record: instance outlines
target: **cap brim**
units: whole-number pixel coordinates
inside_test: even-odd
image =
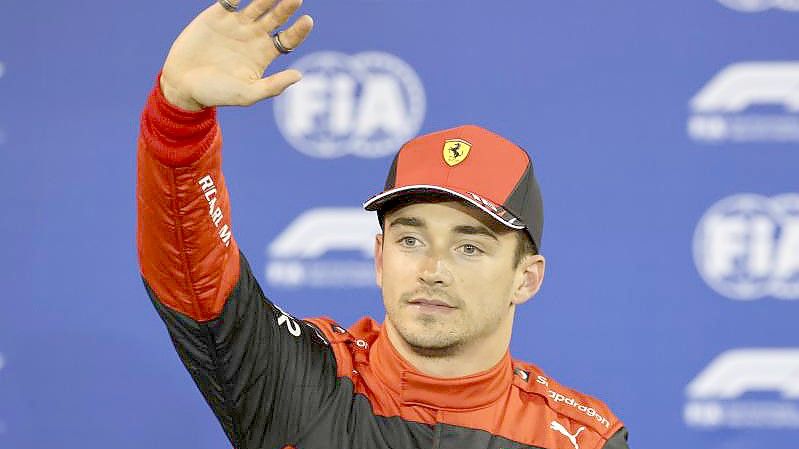
[[[389,201],[409,196],[433,192],[448,194],[456,198],[464,201],[474,206],[483,211],[501,223],[511,228],[521,230],[527,227],[517,218],[508,213],[513,218],[510,220],[502,217],[496,212],[480,201],[472,197],[466,192],[461,192],[440,186],[430,185],[411,185],[396,188],[385,191],[367,200],[363,205],[364,210],[374,211],[378,210]]]

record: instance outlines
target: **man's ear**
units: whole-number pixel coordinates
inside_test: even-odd
[[[382,288],[383,257],[383,234],[377,234],[375,237],[375,246],[374,251],[375,265],[376,283],[379,288]]]
[[[543,282],[545,270],[545,258],[540,255],[525,255],[516,270],[516,278],[515,287],[511,301],[514,305],[521,305],[535,295],[539,290]]]

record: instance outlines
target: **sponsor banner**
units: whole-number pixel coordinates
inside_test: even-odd
[[[316,52],[301,58],[291,66],[303,72],[303,80],[274,100],[274,110],[278,128],[287,141],[297,150],[309,156],[320,158],[333,158],[349,155],[367,158],[381,157],[395,153],[404,142],[418,134],[425,116],[426,95],[421,81],[413,68],[397,56],[383,52],[367,52],[351,55],[335,52]]]
[[[799,348],[744,348],[726,351],[714,359],[686,388],[687,401],[683,413],[684,421],[689,427],[702,428],[799,428]]]
[[[799,299],[799,193],[787,193],[770,198],[755,194],[738,194],[723,199],[711,206],[700,220],[695,231],[693,245],[694,259],[697,270],[706,283],[719,294],[734,300],[754,300],[766,297],[790,300]]]
[[[799,11],[799,0],[717,0],[722,4],[730,8],[743,12],[752,13],[764,11],[771,9],[776,9],[788,11]]]
[[[317,208],[306,211],[290,223],[267,248],[267,263],[265,274],[268,283],[273,286],[291,288],[360,287],[375,287],[374,253],[375,235],[381,232],[374,212],[367,212],[360,208]]]
[[[774,61],[770,62],[745,62],[730,65],[714,76],[690,101],[691,116],[688,121],[687,130],[690,137],[699,142],[799,142],[799,61]]]
[[[597,412],[594,408],[582,404],[573,398],[551,389],[547,378],[543,376],[539,375],[536,379],[537,382],[548,387],[547,395],[556,403],[562,403],[570,406],[578,410],[587,416],[596,420],[600,424],[608,428],[610,427],[610,421]]]

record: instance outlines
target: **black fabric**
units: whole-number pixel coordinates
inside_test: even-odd
[[[512,440],[480,430],[466,428],[459,426],[444,424],[439,424],[439,448],[444,449],[477,448],[496,449],[538,449],[538,447],[521,444]]]
[[[388,190],[395,187],[396,181],[396,173],[399,155],[399,151],[394,158],[386,179],[384,186],[384,190]]]
[[[354,386],[349,378],[340,378],[340,386],[334,400],[328,403],[328,408],[318,415],[318,420],[303,433],[296,443],[297,449],[396,449],[433,448],[433,428],[426,424],[406,421],[399,417],[384,417],[375,415],[369,399],[363,395],[354,394]]]
[[[280,448],[295,441],[300,432],[317,418],[321,410],[325,409],[338,386],[335,358],[331,349],[318,337],[315,327],[288,316],[278,326],[278,319],[285,314],[267,300],[257,283],[245,258],[241,255],[241,276],[218,318],[207,323],[199,323],[184,315],[167,308],[159,302],[145,280],[145,286],[159,314],[165,323],[180,358],[214,412],[231,442],[237,449],[266,448]],[[298,338],[290,333],[288,319],[296,323],[301,332]]]
[[[622,428],[614,434],[606,443],[603,447],[603,449],[629,449],[628,442],[628,432],[626,428]]]
[[[431,425],[407,421],[397,417],[374,416],[369,399],[359,394],[354,397],[351,407],[344,407],[336,411],[320,414],[320,421],[297,441],[297,449],[413,449],[417,448],[428,449],[546,449],[520,443],[485,431],[442,423]],[[629,449],[626,444],[627,430],[622,428],[601,449]],[[342,379],[342,389],[352,392],[352,385],[349,379]],[[347,396],[342,390],[342,400]]]
[[[530,160],[524,173],[503,205],[509,211],[524,222],[527,226],[527,231],[538,249],[540,249],[543,230],[543,202],[539,186],[534,174],[534,169]]]

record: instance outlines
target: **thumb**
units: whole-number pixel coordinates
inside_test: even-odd
[[[293,69],[289,69],[274,74],[256,81],[250,85],[248,95],[250,102],[254,103],[264,99],[276,96],[280,94],[287,88],[301,79],[302,75],[298,70]]]

